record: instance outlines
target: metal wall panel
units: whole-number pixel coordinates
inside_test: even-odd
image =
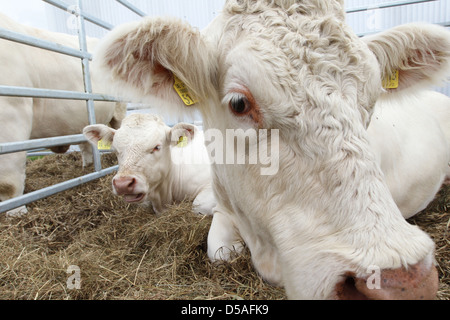
[[[225,0],[167,0],[161,1],[156,0],[152,1],[146,0],[128,0],[128,2],[138,8],[149,16],[172,16],[180,18],[201,29],[208,25],[220,11],[224,4]],[[127,22],[136,20],[142,18],[138,15],[128,10],[122,5],[114,0],[84,0],[85,10],[95,16],[114,25],[118,25]],[[49,26],[52,31],[76,34],[76,30],[70,27],[70,15],[50,6],[46,9],[49,17]],[[88,35],[95,37],[101,37],[105,35],[106,31],[96,26],[88,25],[87,30]],[[66,3],[74,5],[77,0],[65,0]]]

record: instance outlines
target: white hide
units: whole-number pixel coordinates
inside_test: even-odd
[[[113,192],[124,196],[124,200],[130,202],[151,204],[155,212],[159,214],[165,211],[168,205],[186,200],[192,200],[195,211],[204,214],[211,214],[216,203],[211,186],[212,182],[211,171],[204,143],[203,133],[196,126],[181,123],[171,129],[157,116],[146,114],[132,114],[124,119],[120,129],[115,130],[102,125],[87,126],[84,130],[85,135],[95,146],[100,139],[110,143],[118,158],[119,164],[119,170],[113,181]],[[135,179],[136,183],[129,192],[119,192],[115,181],[126,178]],[[184,141],[179,143],[180,137],[184,137]]]
[[[88,123],[86,101],[39,99],[0,96],[0,143],[20,141],[58,136],[80,134]],[[0,85],[85,92],[84,91],[81,63],[80,59],[0,39]],[[25,175],[26,152],[0,156],[0,201],[8,200],[23,194]],[[0,27],[17,32],[78,49],[78,38],[70,35],[54,33],[18,24],[4,15],[0,15]],[[126,111],[125,105],[112,103],[105,103],[95,102],[96,122],[118,126]],[[86,143],[79,146],[83,152],[83,166],[92,163],[92,148]],[[92,73],[93,92],[104,92],[105,88],[100,80]],[[90,50],[98,43],[98,39],[87,39]],[[63,147],[60,151],[68,150]],[[19,210],[27,211],[24,207]]]

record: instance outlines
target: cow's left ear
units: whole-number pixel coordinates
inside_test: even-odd
[[[194,138],[196,133],[197,128],[194,125],[186,123],[180,123],[176,125],[169,131],[169,134],[168,139],[170,139],[170,145],[173,146],[177,146],[177,145],[181,147],[185,146],[191,142]]]
[[[416,23],[412,23],[396,27],[372,36],[361,38],[368,46],[375,55],[380,65],[382,79],[387,79],[394,75],[391,88],[386,88],[389,90],[397,91],[419,85],[441,85],[443,80],[446,80],[450,71],[450,32],[444,28],[436,25]]]
[[[92,69],[103,80],[117,85],[114,94],[136,99],[164,101],[164,107],[180,106],[185,107],[194,104],[191,100],[206,101],[215,87],[213,84],[215,77],[217,66],[214,49],[205,40],[200,32],[187,23],[174,18],[153,17],[119,26],[108,34],[101,42],[94,53]],[[174,88],[177,84],[177,80],[181,87],[177,92]],[[187,91],[191,98],[185,97]]]

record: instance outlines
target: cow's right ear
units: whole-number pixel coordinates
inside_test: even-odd
[[[100,124],[96,125],[91,125],[84,128],[83,133],[86,138],[89,142],[95,146],[97,146],[99,141],[102,140],[106,143],[111,144],[113,140],[116,130],[115,130],[105,125]]]
[[[382,78],[385,79],[395,74],[393,87],[387,87],[389,91],[398,91],[418,85],[422,86],[429,85],[441,85],[443,80],[446,80],[450,71],[450,32],[443,27],[435,25],[416,23],[410,23],[393,28],[375,35],[362,38],[374,54],[379,62]]]
[[[134,100],[138,98],[142,101],[163,100],[165,107],[175,105],[179,107],[184,107],[189,104],[181,97],[188,91],[194,100],[206,101],[215,86],[214,84],[217,65],[214,50],[205,40],[200,32],[187,23],[175,18],[163,18],[153,17],[119,26],[107,35],[98,46],[94,54],[92,70],[105,81],[115,84],[116,89],[114,93]],[[176,77],[183,86],[178,94],[174,88]]]

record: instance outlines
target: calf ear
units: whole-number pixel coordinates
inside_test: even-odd
[[[140,21],[122,25],[112,31],[99,45],[94,54],[93,69],[99,76],[108,81],[117,85],[119,94],[127,96],[133,99],[140,98],[158,98],[181,106],[185,106],[181,97],[174,89],[174,75],[180,79],[183,86],[182,90],[187,90],[198,100],[205,100],[211,90],[216,66],[213,51],[198,31],[186,23],[174,18],[146,18]]]
[[[449,73],[450,69],[450,32],[441,26],[414,23],[396,27],[381,33],[363,38],[378,60],[381,70],[382,79],[386,79],[398,71],[398,87],[387,90],[400,90],[412,87],[418,85],[440,85],[445,80]]]
[[[186,123],[180,123],[176,125],[169,131],[169,137],[171,146],[177,146],[175,145],[184,146],[188,144],[193,140],[196,133],[197,129],[194,125]]]
[[[116,130],[115,130],[104,125],[98,124],[100,125],[91,125],[84,128],[83,133],[86,138],[89,142],[95,146],[97,146],[99,141],[102,140],[106,143],[107,143],[111,144],[113,140]]]

